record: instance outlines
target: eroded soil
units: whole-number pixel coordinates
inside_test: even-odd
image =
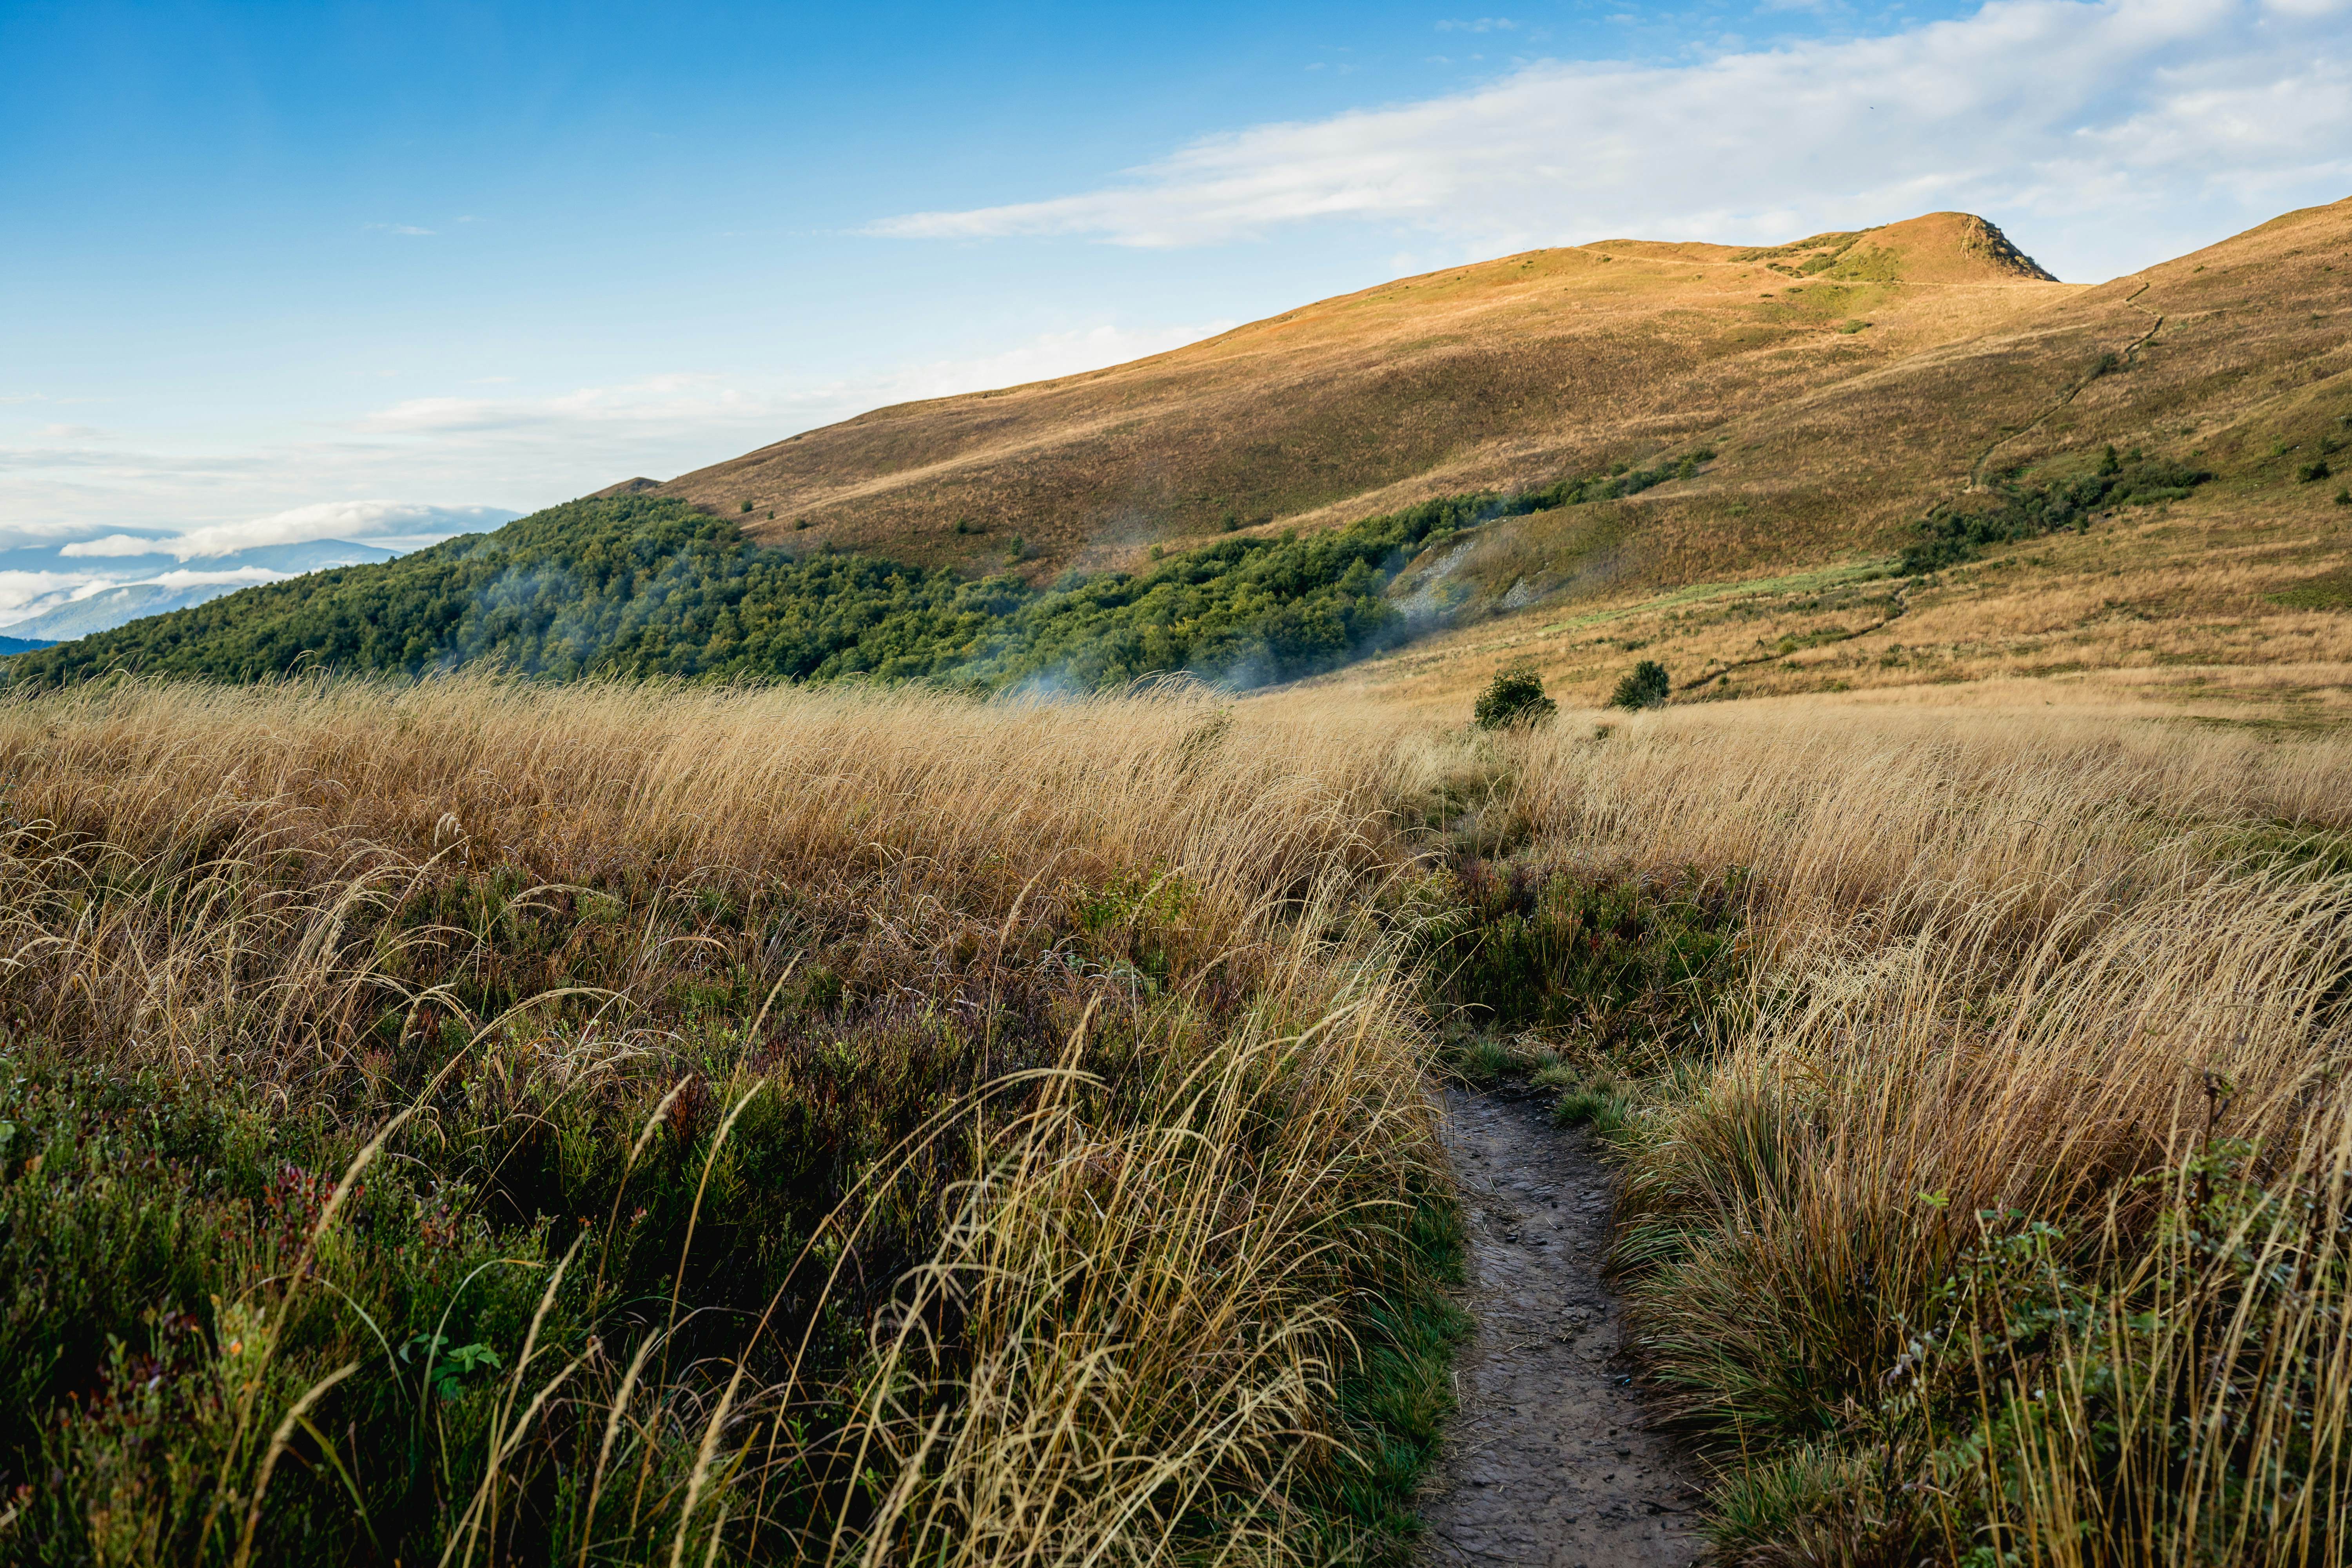
[[[1575,1568],[1691,1564],[1702,1557],[1696,1467],[1647,1423],[1644,1400],[1621,1352],[1620,1310],[1600,1274],[1608,1238],[1612,1181],[1584,1130],[1556,1131],[1540,1103],[1451,1091],[1445,1098],[1447,1140],[1462,1188],[1468,1229],[1469,1309],[1478,1324],[1457,1361],[1458,1407],[1440,1458],[1423,1489],[1423,1560],[1433,1565],[1503,1564]]]

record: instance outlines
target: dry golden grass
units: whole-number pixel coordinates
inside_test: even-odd
[[[566,1128],[610,1170],[570,1251],[539,1241],[504,1329],[507,1368],[439,1421],[438,1551],[453,1561],[1308,1562],[1365,1549],[1308,1503],[1328,1493],[1362,1307],[1398,1287],[1398,1217],[1440,1191],[1408,938],[1433,858],[1484,852],[1553,877],[1741,878],[1748,986],[1704,1053],[1650,1062],[1649,1099],[1627,1126],[1620,1249],[1653,1372],[1714,1445],[1719,1538],[1738,1561],[2092,1563],[2343,1563],[2352,1409],[2352,1267],[2340,1226],[2351,1182],[2352,742],[2183,726],[2118,677],[2046,709],[2040,682],[1707,704],[1629,716],[1567,711],[1541,731],[1488,738],[1442,713],[1308,688],[1228,707],[1194,691],[1047,706],[889,693],[510,686],[91,687],[0,706],[0,769],[10,780],[1,1009],[10,1054],[337,1110],[343,1195],[526,1121]],[[184,1445],[213,1469],[162,1481],[68,1423],[71,1518],[26,1513],[115,1561],[339,1555],[352,1517],[328,1447],[381,1495],[337,1415],[405,1375],[338,1303],[394,1310],[364,1268],[388,1213],[347,1228],[332,1197],[280,1255],[257,1253],[205,1329],[209,1368],[243,1332],[268,1364],[238,1363],[242,1399]],[[738,1246],[788,1109],[880,1099],[792,1261],[773,1262],[739,1319],[697,1253]],[[658,1255],[611,1249],[624,1210],[666,1181],[677,1195]],[[604,1279],[651,1259],[650,1300],[595,1307]],[[467,898],[404,924],[421,888]],[[840,987],[814,1001],[795,976],[820,964]],[[9,1153],[0,1194],[37,1173]],[[546,998],[493,1016],[483,997]]]
[[[1573,865],[1745,870],[1757,960],[1756,994],[1712,1067],[1633,1126],[1621,1244],[1654,1369],[1729,1453],[1719,1538],[1740,1562],[2004,1561],[2060,1563],[2340,1563],[2352,1554],[2352,1268],[2341,1221],[2352,1179],[2351,842],[2352,742],[2262,744],[2096,715],[1840,710],[1774,704],[1661,713],[1622,722],[1603,739],[1571,722],[1521,742],[1513,792],[1494,807],[1525,820],[1538,856]]]
[[[1308,684],[1433,710],[1463,707],[1500,665],[1528,662],[1564,700],[1598,704],[1638,658],[1664,662],[1679,689],[1676,702],[1853,692],[1878,700],[1972,701],[1951,689],[2000,682],[1986,701],[2074,706],[2108,700],[2079,690],[2085,681],[2112,692],[2121,682],[2212,718],[2246,710],[2247,703],[2221,694],[2262,692],[2261,717],[2311,725],[2352,718],[2352,623],[2340,605],[2296,601],[2292,590],[2352,560],[2352,509],[2334,504],[2332,486],[2287,483],[2244,489],[2216,484],[2183,500],[2124,511],[2089,529],[2007,547],[1921,582],[1885,577],[1886,561],[1669,590],[1595,583],[1572,602],[1555,599],[1443,632]],[[1581,560],[1575,547],[1555,553],[1541,527],[1522,528],[1464,547],[1455,573],[1478,577],[1482,592],[1497,598],[1523,576],[1543,584],[1546,559]],[[1558,527],[1592,529],[1606,520],[1576,518]]]
[[[0,707],[0,767],[9,779],[0,1003],[16,1085],[60,1071],[242,1103],[271,1127],[324,1115],[342,1178],[302,1229],[220,1277],[191,1363],[159,1356],[152,1409],[100,1367],[87,1418],[58,1426],[57,1482],[0,1540],[120,1562],[346,1560],[362,1526],[442,1560],[940,1562],[1300,1561],[1348,1546],[1347,1520],[1293,1500],[1346,1468],[1335,1385],[1353,1363],[1360,1294],[1412,1269],[1402,1229],[1440,1188],[1419,1074],[1423,1039],[1368,906],[1405,859],[1392,807],[1425,790],[1437,753],[1353,713],[1306,732],[1237,717],[1198,695],[1029,708],[884,693],[516,687],[472,679],[403,689],[348,684],[239,689],[118,684]],[[539,1270],[505,1331],[469,1327],[507,1358],[493,1386],[407,1411],[399,1343],[435,1330],[434,1258],[495,1218],[538,1126],[562,1130],[596,1181],[557,1201],[593,1211],[559,1263],[539,1229],[481,1234]],[[54,1126],[47,1165],[14,1146],[0,1185],[65,1233],[131,1188],[67,1170]],[[842,1163],[794,1230],[751,1176],[813,1159]],[[99,1309],[135,1341],[201,1302],[131,1298]],[[429,1485],[380,1468],[407,1420],[441,1453]],[[667,1232],[632,1253],[623,1210],[668,1189]],[[404,1244],[399,1185],[420,1170],[423,1227]],[[337,1218],[348,1194],[388,1182],[357,1233]],[[159,1441],[196,1467],[154,1469]],[[787,989],[821,967],[830,991]]]

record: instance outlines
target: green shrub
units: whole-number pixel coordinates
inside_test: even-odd
[[[1918,525],[1923,539],[1903,550],[1901,571],[1916,575],[1976,558],[1988,546],[2035,539],[2061,531],[2084,531],[2095,513],[2120,505],[2144,505],[2183,498],[2213,477],[2209,471],[2168,459],[2147,458],[2137,448],[2118,458],[2112,445],[2104,450],[2096,473],[2072,479],[2033,484],[2004,482],[1988,497],[1965,508],[1940,504]]]
[[[1620,680],[1611,700],[1611,707],[1634,710],[1656,708],[1665,704],[1671,690],[1669,673],[1660,662],[1645,659]]]
[[[2331,477],[2332,470],[2326,461],[2321,459],[2301,466],[2297,471],[2297,481],[2304,483],[2315,483]]]
[[[1612,1137],[1631,1127],[1637,1107],[1637,1095],[1633,1087],[1618,1083],[1612,1075],[1606,1074],[1570,1085],[1555,1104],[1552,1114],[1556,1124],[1563,1127],[1588,1126],[1603,1137]]]
[[[1548,719],[1557,711],[1557,702],[1546,695],[1540,676],[1531,667],[1517,666],[1499,671],[1475,702],[1473,720],[1479,728],[1493,730],[1530,727]]]

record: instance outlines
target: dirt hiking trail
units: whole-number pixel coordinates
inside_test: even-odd
[[[1702,1556],[1696,1468],[1646,1422],[1646,1409],[1621,1350],[1620,1308],[1600,1274],[1609,1237],[1612,1179],[1585,1130],[1558,1131],[1539,1101],[1454,1091],[1444,1095],[1445,1138],[1460,1184],[1467,1230],[1468,1309],[1478,1325],[1456,1361],[1459,1406],[1420,1498],[1426,1531],[1421,1559],[1433,1568],[1505,1564],[1530,1568],[1612,1568],[1696,1563]]]

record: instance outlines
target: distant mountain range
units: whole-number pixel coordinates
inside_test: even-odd
[[[110,582],[61,587],[33,600],[20,618],[0,626],[0,641],[32,641],[37,646],[79,638],[142,618],[199,605],[254,584],[332,567],[380,563],[394,559],[397,551],[338,539],[256,547],[226,554],[182,560],[167,552],[89,558],[67,557],[55,546],[0,551],[0,570],[58,575],[76,570],[102,569]],[[24,650],[0,647],[0,655]]]

